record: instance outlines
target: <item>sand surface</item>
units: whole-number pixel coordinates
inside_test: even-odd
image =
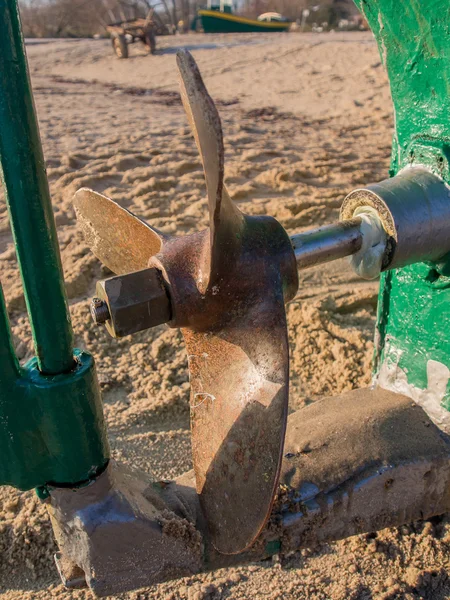
[[[98,279],[110,274],[89,251],[76,226],[71,199],[78,187],[87,186],[106,194],[167,233],[182,235],[207,226],[207,212],[202,168],[178,97],[175,51],[184,45],[193,52],[222,117],[226,146],[226,182],[234,200],[245,213],[274,215],[291,233],[336,220],[343,197],[354,187],[386,177],[393,123],[387,81],[370,33],[333,34],[193,35],[158,39],[158,54],[152,57],[136,44],[126,62],[115,59],[108,41],[53,41],[27,46],[77,345],[94,354],[101,382],[113,456],[156,477],[172,478],[191,468],[188,402],[188,377],[186,355],[179,333],[164,326],[117,341],[91,324],[87,306]],[[283,564],[276,560],[176,581],[120,597],[124,599],[290,599],[375,600],[429,598],[436,600],[450,597],[448,574],[450,531],[446,517],[298,552]],[[287,308],[291,349],[291,405],[293,410],[318,397],[352,389],[369,382],[378,283],[358,280],[342,260],[328,266],[302,272],[298,297]],[[67,592],[59,583],[53,563],[54,543],[46,512],[33,493],[0,488],[0,599],[92,598],[88,591]],[[0,277],[5,291],[19,357],[24,361],[34,354],[4,201],[0,200]]]

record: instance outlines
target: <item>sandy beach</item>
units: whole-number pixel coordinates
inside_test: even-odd
[[[163,326],[119,340],[111,339],[105,330],[92,325],[88,306],[98,280],[111,273],[91,254],[77,227],[71,197],[80,186],[104,193],[166,233],[182,235],[207,227],[206,194],[201,164],[179,99],[175,51],[186,46],[197,60],[205,82],[220,111],[225,138],[225,181],[233,199],[244,213],[274,215],[291,234],[337,220],[343,197],[354,188],[387,177],[393,122],[387,79],[370,31],[357,33],[185,35],[157,38],[158,53],[150,57],[142,45],[131,46],[129,60],[117,60],[107,40],[49,41],[27,45],[30,67],[77,346],[91,351],[97,363],[113,457],[156,478],[174,478],[191,468],[187,358],[180,332]],[[276,600],[404,600],[450,598],[450,526],[444,517],[299,551],[282,562],[275,559],[244,567],[199,575],[116,597],[125,600]],[[291,409],[296,409],[319,398],[369,384],[378,283],[359,280],[342,260],[301,273],[298,297],[287,306],[291,359]],[[33,492],[20,493],[10,488],[0,488],[0,600],[92,599],[87,590],[68,591],[60,584],[52,557],[56,548],[46,511]],[[18,355],[23,362],[33,356],[31,334],[3,197],[0,191],[0,279],[4,288]]]

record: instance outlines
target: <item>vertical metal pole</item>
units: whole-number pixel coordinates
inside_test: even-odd
[[[0,20],[0,161],[7,202],[33,335],[40,370],[48,375],[70,371],[74,362],[72,349],[73,337],[65,290],[59,249],[39,133],[21,30],[17,0],[2,0]]]

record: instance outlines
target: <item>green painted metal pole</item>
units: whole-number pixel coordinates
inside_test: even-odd
[[[7,202],[33,335],[39,368],[43,373],[54,374],[70,371],[74,364],[72,334],[55,225],[33,100],[21,30],[17,0],[1,0],[0,27],[0,161]]]
[[[18,361],[13,348],[11,334],[9,326],[9,322],[6,310],[2,288],[0,284],[0,384],[2,388],[18,378],[20,374],[20,369]]]
[[[59,249],[24,48],[16,0],[0,0],[0,164],[7,202],[36,350],[37,357],[20,367],[13,349],[9,324],[2,293],[0,288],[0,485],[12,485],[24,490],[38,486],[41,496],[46,494],[47,484],[67,486],[82,485],[104,469],[109,459],[109,449],[102,408],[101,395],[93,359],[87,353],[72,349],[72,331],[65,290]]]

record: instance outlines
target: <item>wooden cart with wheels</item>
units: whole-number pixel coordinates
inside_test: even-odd
[[[154,54],[156,50],[156,37],[155,33],[156,27],[150,15],[145,19],[142,18],[114,23],[107,26],[106,29],[110,33],[113,49],[117,56],[121,59],[128,58],[128,45],[137,41],[141,41],[148,48],[150,53]]]

